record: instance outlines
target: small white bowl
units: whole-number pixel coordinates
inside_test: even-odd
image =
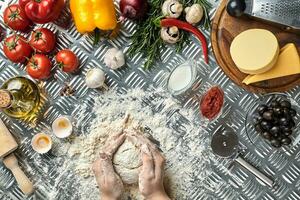
[[[64,138],[68,137],[72,134],[73,130],[73,127],[72,122],[69,116],[59,116],[57,119],[56,118],[52,124],[52,130],[56,137],[60,138]]]
[[[37,152],[41,154],[42,154],[46,153],[50,151],[52,147],[52,140],[50,136],[44,133],[38,133],[40,134],[36,134],[32,139],[31,144],[33,149]]]

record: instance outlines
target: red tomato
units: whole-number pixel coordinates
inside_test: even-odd
[[[3,50],[5,55],[9,59],[13,62],[17,63],[21,63],[25,61],[26,59],[30,57],[32,53],[32,49],[30,45],[29,45],[24,37],[19,35],[11,35],[5,39],[4,44]]]
[[[31,22],[30,21],[27,17],[24,10],[18,5],[17,4],[13,4],[9,6],[4,10],[3,16],[5,24],[6,24],[11,28],[15,30],[24,31],[28,29]]]
[[[67,49],[66,49],[58,52],[56,56],[56,60],[60,68],[65,72],[72,72],[76,71],[79,65],[79,61],[77,57],[71,50]]]
[[[19,0],[19,5],[25,10],[27,17],[36,23],[40,23],[42,24],[54,21],[55,20],[59,17],[62,10],[64,8],[65,2],[64,0]]]
[[[44,79],[49,77],[50,75],[52,65],[50,60],[46,55],[40,54],[36,54],[32,56],[28,63],[26,67],[27,72],[32,78],[39,79]]]
[[[47,53],[51,52],[54,48],[55,47],[56,39],[54,33],[50,30],[46,28],[40,28],[33,31],[29,42],[32,47],[37,51],[41,53]]]

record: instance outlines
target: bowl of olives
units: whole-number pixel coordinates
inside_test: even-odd
[[[296,101],[295,101],[288,95],[280,93],[272,93],[260,97],[250,106],[246,116],[246,131],[247,135],[251,142],[257,146],[260,145],[267,145],[271,146],[275,148],[282,148],[280,147],[288,148],[292,146],[293,141],[297,136],[297,127],[299,127],[299,119],[300,107]]]

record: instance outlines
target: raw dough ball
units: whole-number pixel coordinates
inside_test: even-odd
[[[135,147],[127,138],[119,148],[118,150],[115,154],[113,159],[113,163],[116,171],[120,176],[122,180],[125,184],[134,184],[138,183],[139,168],[141,167],[142,163],[141,158],[141,154],[138,148]]]

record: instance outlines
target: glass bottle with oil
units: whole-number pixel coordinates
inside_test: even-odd
[[[43,97],[42,99],[39,87],[31,80],[25,77],[15,77],[6,81],[2,86],[0,90],[0,107],[5,114],[10,117],[24,120],[33,124],[30,125],[35,125],[39,112],[43,106]]]

